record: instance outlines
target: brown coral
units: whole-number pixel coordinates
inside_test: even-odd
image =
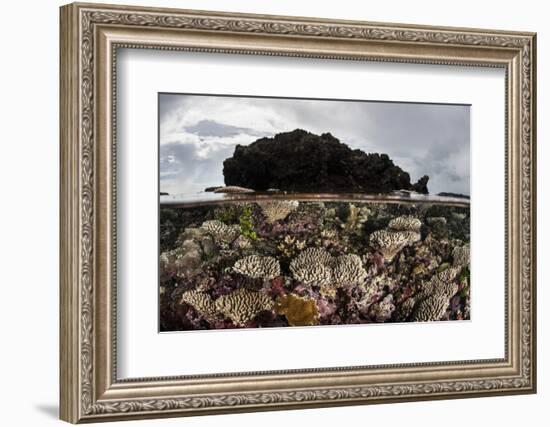
[[[275,258],[267,256],[250,255],[235,262],[233,267],[233,271],[254,279],[272,279],[280,275],[280,267],[279,263]]]
[[[285,219],[289,214],[297,209],[299,205],[299,202],[294,200],[267,200],[265,201],[258,201],[257,203],[260,207],[263,214],[265,216],[268,223],[273,223],[279,220]]]
[[[266,295],[262,293],[248,290],[249,289],[241,288],[231,293],[220,297],[215,302],[215,306],[218,311],[231,319],[237,325],[244,325],[253,319],[259,312],[266,310],[272,310],[273,306],[273,301]]]
[[[291,326],[309,326],[318,324],[319,314],[315,299],[302,297],[292,294],[288,294],[277,298],[277,301],[275,305],[275,310],[277,314],[284,315]]]

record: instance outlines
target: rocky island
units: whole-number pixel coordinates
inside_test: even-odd
[[[388,193],[398,190],[413,191],[424,194],[428,193],[428,176],[424,176],[415,183],[411,183],[410,175],[394,163],[387,154],[366,153],[358,149],[354,150],[329,133],[324,133],[319,136],[301,129],[297,129],[290,132],[280,133],[272,137],[261,138],[247,146],[237,145],[232,157],[226,159],[223,164],[224,181],[227,186],[237,186],[262,191],[274,188],[289,192],[369,193]]]

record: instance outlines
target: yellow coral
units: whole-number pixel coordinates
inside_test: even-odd
[[[275,311],[280,315],[284,315],[287,319],[290,325],[295,326],[309,326],[318,324],[319,315],[315,300],[301,297],[293,294],[287,294],[289,295],[284,295],[278,298],[275,305]]]

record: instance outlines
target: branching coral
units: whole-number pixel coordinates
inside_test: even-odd
[[[289,324],[293,326],[308,326],[318,324],[319,314],[315,299],[302,297],[292,294],[284,295],[278,298],[275,307],[276,313],[285,316]]]
[[[230,243],[238,237],[240,233],[240,227],[237,225],[227,225],[220,221],[216,220],[207,220],[201,225],[201,229],[212,236],[217,242]]]
[[[267,256],[250,255],[235,262],[233,267],[233,271],[254,279],[272,279],[280,275],[280,267],[279,263],[275,258]]]
[[[363,282],[367,274],[364,268],[360,257],[354,254],[333,257],[325,250],[321,248],[308,248],[300,253],[297,257],[292,260],[290,264],[290,269],[295,279],[307,285],[314,285],[323,286],[326,292],[326,286],[330,284],[338,286],[357,284]]]
[[[241,288],[231,293],[222,296],[215,300],[215,306],[218,311],[233,321],[237,325],[244,325],[253,319],[261,311],[273,309],[273,301],[266,295],[262,293],[248,290],[249,289]]]
[[[204,317],[208,320],[214,320],[217,316],[217,310],[214,302],[211,297],[207,293],[201,292],[195,290],[191,290],[183,293],[181,297],[180,303],[186,303],[190,305],[198,312]]]
[[[265,216],[268,223],[273,223],[279,220],[285,219],[289,214],[297,209],[299,205],[299,202],[294,200],[267,200],[265,201],[258,201],[257,203],[260,207],[263,214]]]

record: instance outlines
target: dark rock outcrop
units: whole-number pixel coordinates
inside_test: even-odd
[[[458,193],[448,192],[441,192],[436,195],[446,197],[462,198],[465,199],[470,199],[470,196],[468,195]]]
[[[284,191],[299,192],[352,192],[386,193],[396,190],[405,190],[428,193],[427,185],[428,177],[424,176],[415,184],[411,184],[409,174],[394,164],[387,154],[368,154],[358,149],[353,150],[328,132],[319,136],[300,129],[290,132],[277,134],[272,138],[261,138],[247,146],[236,145],[233,156],[224,161],[223,173],[226,185],[247,187],[259,191],[265,191],[270,188],[276,188]]]

